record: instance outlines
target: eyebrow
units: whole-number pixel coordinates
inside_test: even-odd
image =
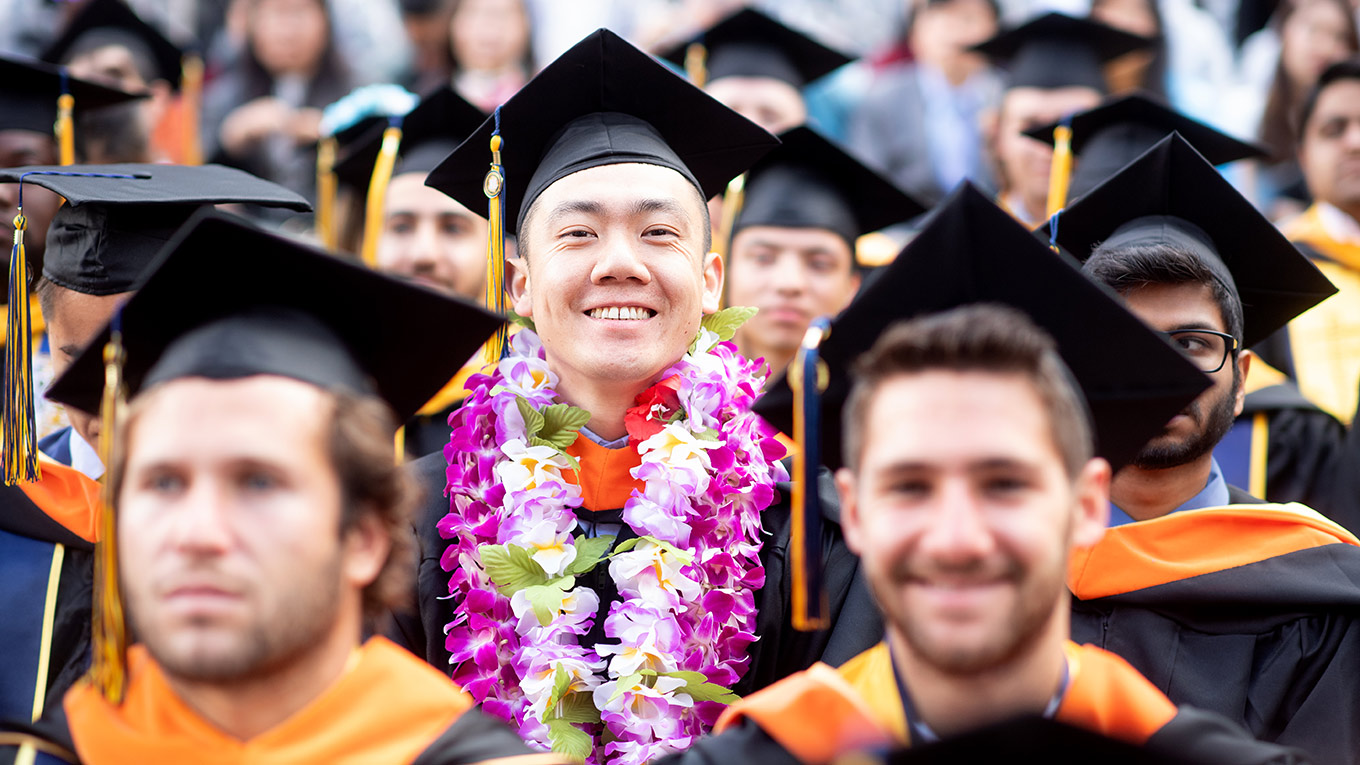
[[[72,343],[61,346],[58,350],[66,355],[74,357],[79,355],[83,348],[81,345]]]
[[[595,215],[601,214],[604,208],[601,203],[591,200],[573,200],[564,202],[555,207],[547,217],[546,222],[550,225],[554,224],[563,217],[574,214]]]
[[[689,218],[687,210],[675,200],[662,198],[663,199],[644,199],[635,201],[630,214],[635,215],[660,212],[674,215],[684,218],[687,222]]]

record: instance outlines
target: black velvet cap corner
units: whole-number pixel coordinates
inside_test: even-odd
[[[799,126],[780,134],[781,145],[769,153],[748,172],[743,206],[733,226],[733,235],[749,225],[827,229],[846,239],[853,249],[857,237],[915,217],[925,211],[925,206],[810,128]]]
[[[0,130],[21,130],[52,135],[57,116],[57,101],[62,92],[62,69],[40,61],[0,54]],[[67,90],[73,97],[76,116],[83,112],[146,97],[145,94],[134,94],[73,77],[67,76]]]
[[[234,379],[258,375],[280,375],[328,389],[375,394],[386,400],[402,423],[439,391],[504,319],[477,305],[399,280],[335,257],[319,249],[263,231],[243,220],[206,210],[196,214],[166,247],[137,291],[116,315],[126,354],[124,376],[130,397],[156,383],[187,377]],[[48,391],[48,398],[87,412],[98,411],[104,380],[102,353],[112,327],[105,327]],[[427,335],[419,329],[439,328],[443,340],[438,352],[430,352]]]
[[[680,66],[684,65],[690,44],[701,44],[706,48],[707,81],[711,82],[729,76],[768,78],[778,79],[800,88],[850,62],[852,58],[827,46],[755,9],[741,8],[692,38],[662,53],[661,58]]]
[[[1172,132],[1177,132],[1212,164],[1219,165],[1240,160],[1267,157],[1267,150],[1256,144],[1235,138],[1169,107],[1146,93],[1133,93],[1107,100],[1095,108],[1073,115],[1070,119],[1072,153],[1077,157],[1069,188],[1069,196],[1075,199],[1118,171]],[[1056,122],[1025,131],[1027,135],[1050,144],[1054,144],[1054,131],[1060,123]]]
[[[160,31],[143,20],[121,0],[90,0],[64,28],[61,35],[47,47],[41,55],[42,59],[53,64],[65,64],[73,52],[94,44],[125,44],[142,48],[152,59],[159,79],[163,79],[177,89],[181,85],[184,49],[170,40]]]
[[[1114,176],[1101,183],[1057,216],[1057,243],[1084,263],[1098,245],[1175,243],[1192,249],[1241,300],[1244,320],[1244,346],[1251,347],[1301,313],[1337,291],[1324,275],[1268,220],[1178,133],[1171,133]],[[1051,221],[1035,233],[1047,239]]]
[[[730,179],[740,174],[778,143],[774,136],[706,94],[612,32],[601,28],[584,39],[536,75],[431,173],[426,184],[444,192],[473,211],[487,210],[484,182],[491,159],[490,140],[499,123],[504,182],[505,231],[515,235],[530,204],[550,184],[573,173],[598,166],[625,163],[651,164],[674,169],[693,184],[706,200],[722,191]]]
[[[973,47],[975,51],[982,53],[1007,72],[1007,88],[1028,87],[1046,89],[1069,87],[1089,87],[1103,94],[1109,91],[1102,69],[1104,63],[1121,55],[1150,46],[1152,40],[1128,33],[1089,19],[1050,12],[1036,17],[1017,27],[1000,32],[996,36]]]
[[[185,166],[154,164],[113,164],[68,166],[32,166],[0,169],[0,183],[20,183],[41,186],[65,197],[68,203],[59,208],[50,225],[42,268],[43,277],[63,288],[90,295],[112,295],[132,290],[140,275],[178,228],[203,205],[241,203],[308,211],[312,206],[297,193],[237,169],[215,165]]]
[[[850,367],[894,321],[974,303],[998,303],[1019,309],[1050,334],[1084,394],[1091,414],[1097,454],[1109,460],[1116,470],[1131,459],[1178,412],[1208,386],[1211,381],[1129,311],[1107,290],[1089,281],[1070,258],[1051,250],[967,181],[928,216],[925,226],[892,263],[877,270],[853,301],[833,323],[830,336],[821,344],[821,355],[830,369],[830,383],[822,400],[824,416],[823,462],[832,470],[843,465],[840,425],[842,409],[851,387]],[[792,394],[785,378],[779,378],[753,408],[773,425],[788,433],[792,423]]]

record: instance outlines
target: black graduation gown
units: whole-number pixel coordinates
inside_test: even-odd
[[[1360,763],[1360,685],[1356,685],[1360,658],[1360,547],[1341,543],[1315,545],[1278,555],[1261,555],[1229,537],[1219,549],[1202,549],[1203,560],[1175,562],[1192,565],[1182,578],[1113,595],[1083,599],[1080,583],[1073,584],[1072,640],[1102,647],[1124,657],[1175,703],[1215,711],[1245,726],[1256,738],[1302,749],[1320,763]],[[1236,488],[1229,488],[1232,503],[1266,505]],[[1214,561],[1230,560],[1232,565],[1216,567]]]
[[[750,693],[821,660],[836,666],[873,646],[882,638],[882,620],[863,580],[858,561],[844,543],[839,522],[839,506],[830,472],[823,471],[819,486],[826,521],[823,525],[823,557],[832,628],[818,632],[798,632],[791,627],[791,570],[789,565],[790,485],[778,486],[781,499],[761,514],[767,536],[760,556],[766,572],[766,585],[756,594],[758,641],[750,647],[752,661],[744,678],[732,689],[739,695]],[[439,562],[447,543],[437,532],[437,522],[448,513],[448,503],[443,494],[446,483],[446,464],[442,453],[433,453],[407,465],[424,489],[424,501],[416,529],[420,558],[416,588],[416,613],[395,615],[386,634],[444,672],[450,672],[443,628],[453,617],[447,598],[448,575]],[[618,595],[603,565],[580,581],[599,593],[601,605],[593,641],[603,640],[602,625],[610,603]],[[596,512],[595,519],[601,522],[618,521],[617,516]],[[619,541],[635,536],[625,524]]]

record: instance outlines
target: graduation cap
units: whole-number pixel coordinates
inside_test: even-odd
[[[832,49],[754,9],[742,8],[690,39],[664,52],[662,58],[684,68],[691,80],[700,86],[730,76],[777,79],[800,89],[809,83],[852,61],[851,57]]]
[[[822,442],[823,463],[833,470],[845,464],[840,442],[841,410],[851,388],[850,367],[894,321],[974,303],[1000,303],[1019,309],[1050,334],[1084,394],[1092,416],[1097,453],[1117,468],[1129,461],[1170,419],[1209,385],[1209,380],[1165,341],[1124,308],[1115,295],[1085,278],[1071,259],[1053,252],[970,183],[964,183],[928,217],[926,225],[892,263],[878,270],[844,312],[832,323],[829,337],[819,347],[830,373],[823,401],[826,435]],[[753,408],[774,426],[788,433],[793,419],[793,397],[788,378],[779,378]]]
[[[402,133],[393,175],[409,172],[429,173],[484,122],[487,115],[464,99],[450,87],[442,86],[426,94],[405,116],[361,121],[355,125],[364,129],[352,137],[341,140],[342,150],[334,168],[341,181],[356,189],[367,192],[382,147],[384,129],[389,122],[399,125]]]
[[[70,95],[74,101],[73,109],[77,112],[110,106],[145,97],[69,76],[62,69],[36,60],[0,55],[0,130],[22,130],[52,135],[59,116],[58,102],[61,95]]]
[[[1136,745],[1092,731],[1035,715],[1026,715],[948,737],[940,741],[914,744],[910,747],[887,752],[866,754],[862,760],[885,765],[946,765],[1006,761],[1010,760],[1040,762],[1050,765],[1084,765],[1095,762],[1105,765],[1205,765],[1206,760],[1186,756],[1165,747],[1153,748]]]
[[[749,226],[827,229],[843,237],[853,250],[858,237],[919,215],[926,207],[875,172],[869,169],[810,128],[798,126],[779,135],[781,145],[767,155],[748,172],[744,190],[744,202],[732,228],[732,235]]]
[[[974,46],[973,50],[982,53],[1007,72],[1007,88],[1026,87],[1048,89],[1071,87],[1089,87],[1103,94],[1109,90],[1102,68],[1105,62],[1130,52],[1149,47],[1153,40],[1125,32],[1095,21],[1051,12],[1039,16],[1017,27],[1001,32],[992,38]]]
[[[1069,130],[1070,152],[1080,160],[1070,178],[1068,195],[1073,198],[1081,196],[1115,173],[1173,131],[1177,132],[1214,166],[1244,159],[1265,157],[1269,152],[1259,145],[1237,139],[1183,114],[1142,92],[1105,100],[1098,106],[1060,121],[1025,131],[1025,135],[1057,146],[1064,126]]]
[[[1244,319],[1243,346],[1252,347],[1299,314],[1337,291],[1311,262],[1214,169],[1183,137],[1173,132],[1117,174],[1090,191],[1036,233],[1051,238],[1083,263],[1097,246],[1105,248],[1142,244],[1176,244],[1194,251],[1222,284],[1240,297]]]
[[[34,166],[0,169],[0,183],[23,183],[44,187],[64,197],[67,203],[56,212],[51,223],[42,268],[43,277],[62,287],[89,295],[108,295],[131,291],[144,269],[179,227],[204,205],[239,203],[284,208],[305,212],[312,208],[305,198],[288,189],[233,168],[215,165],[185,166],[154,164],[81,165],[78,172],[59,166]]]
[[[173,237],[136,293],[48,391],[52,399],[105,418],[100,443],[109,465],[121,390],[131,397],[156,384],[184,378],[237,379],[261,375],[283,376],[328,390],[380,396],[403,422],[448,381],[477,346],[501,324],[502,319],[469,302],[401,281],[333,257],[324,251],[264,231],[236,218],[201,210]],[[96,608],[92,675],[99,690],[115,704],[121,701],[125,676],[126,632],[117,588],[116,525],[106,484],[101,547],[96,556]],[[411,326],[457,327],[451,346],[436,354],[424,352]]]
[[[121,0],[89,0],[71,20],[62,33],[41,55],[42,60],[55,64],[64,64],[77,55],[108,45],[119,45],[127,48],[137,57],[148,61],[155,67],[155,75],[149,79],[162,79],[178,90],[182,80],[185,51],[154,27],[144,21]]]
[[[727,183],[779,143],[771,134],[722,104],[607,29],[600,29],[583,39],[540,72],[504,104],[428,176],[426,183],[474,210],[489,209],[491,274],[488,280],[488,304],[499,310],[503,305],[503,234],[517,234],[529,206],[550,184],[579,171],[610,164],[641,163],[670,168],[690,182],[706,200],[721,191]],[[503,333],[487,350],[496,355],[503,347]]]

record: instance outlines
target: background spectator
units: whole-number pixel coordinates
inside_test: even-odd
[[[484,111],[492,111],[522,87],[534,73],[531,45],[531,27],[529,11],[524,0],[454,0],[450,26],[450,35],[454,65],[452,85],[467,100]]]

